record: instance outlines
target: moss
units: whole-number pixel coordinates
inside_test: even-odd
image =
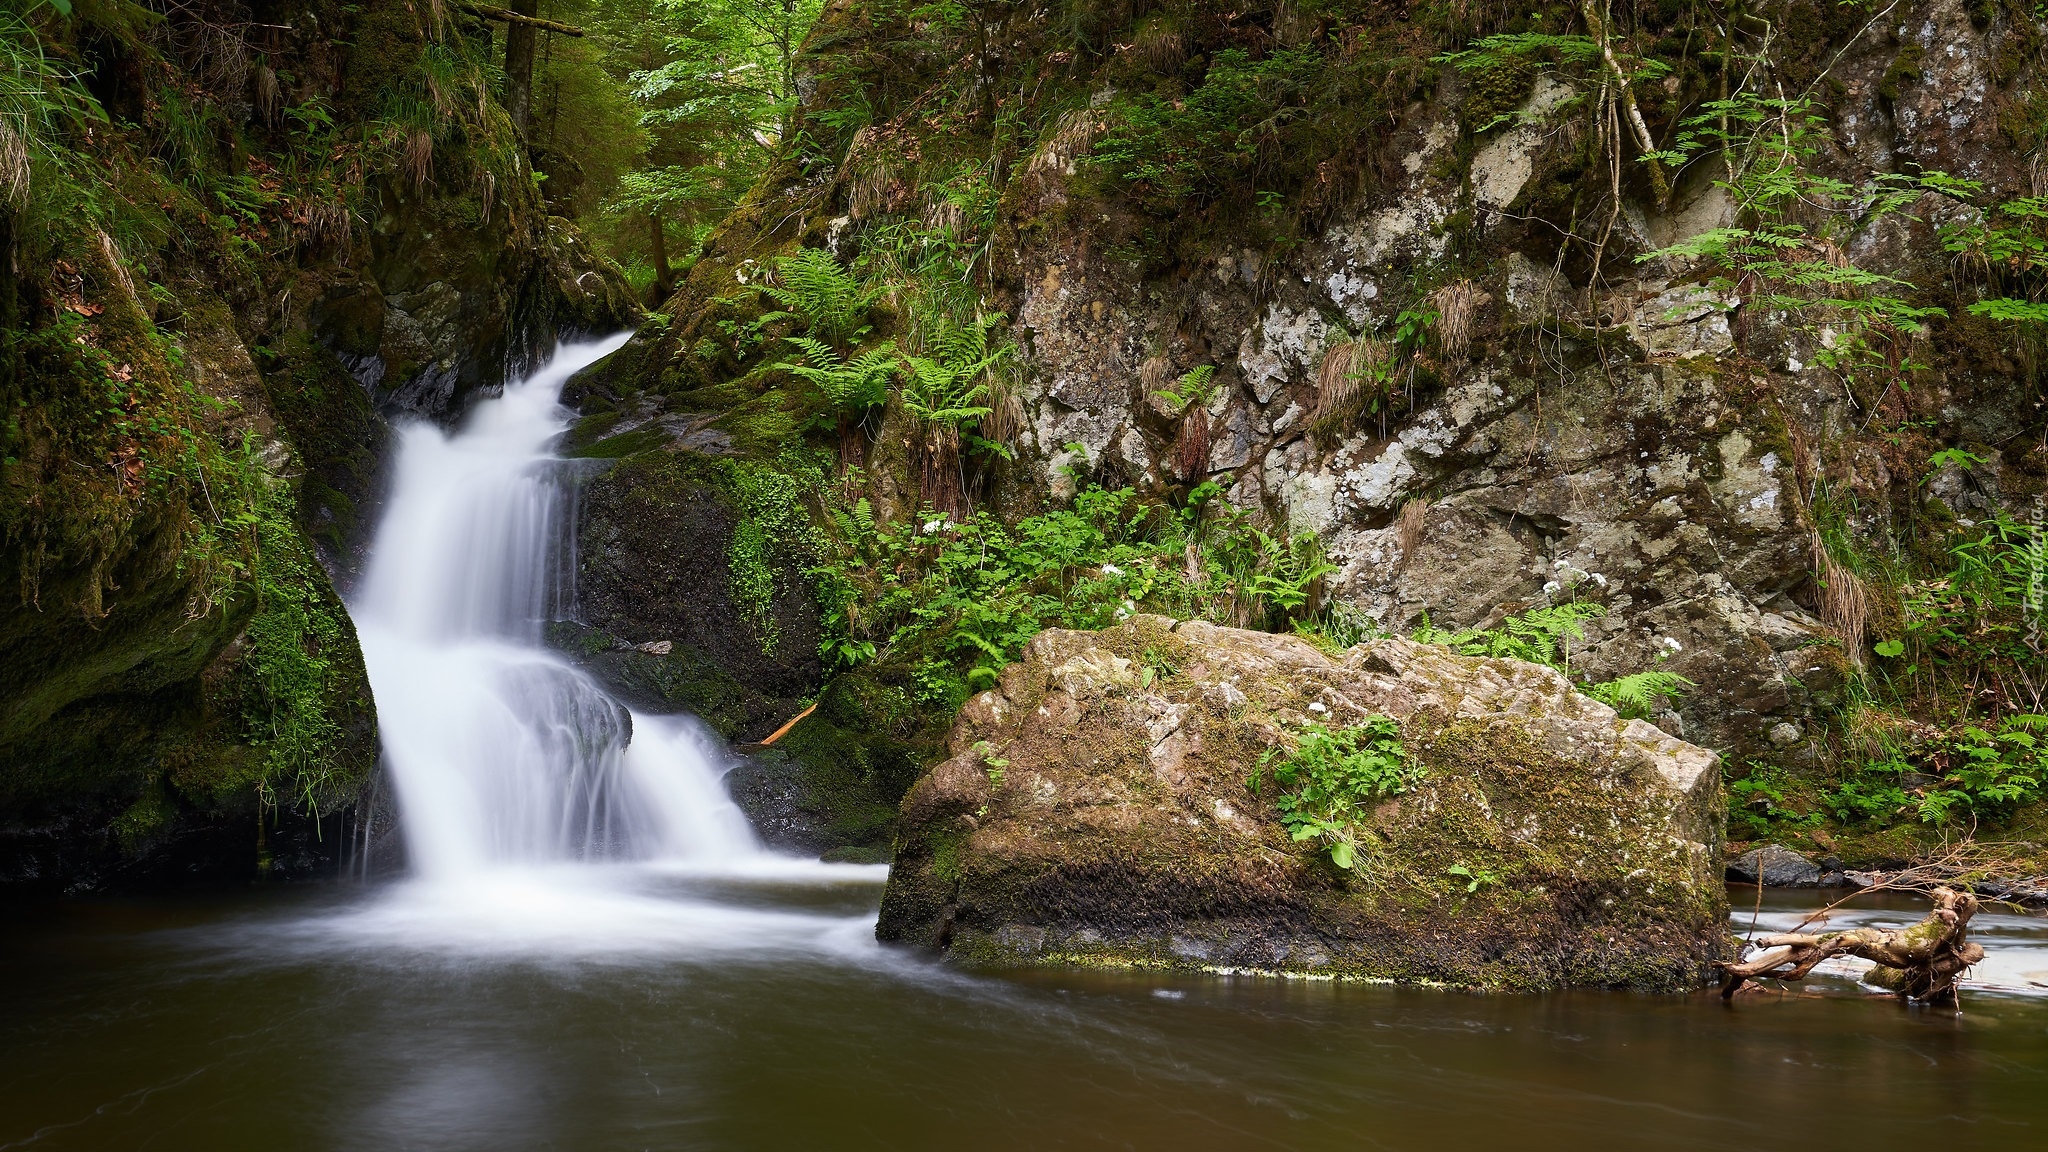
[[[662,448],[671,438],[665,429],[659,426],[651,426],[592,441],[564,452],[568,458],[590,459],[619,459]]]
[[[1497,122],[1512,115],[1530,96],[1540,69],[1535,62],[1524,56],[1510,56],[1494,66],[1478,70],[1470,75],[1468,92],[1459,110],[1460,118],[1468,132],[1478,132],[1497,126]]]
[[[1906,89],[1921,82],[1924,48],[1916,43],[1908,43],[1902,47],[1881,76],[1877,88],[1878,95],[1886,105],[1894,104]]]
[[[287,335],[274,346],[257,349],[268,401],[305,467],[298,494],[297,518],[308,534],[341,556],[362,542],[369,527],[362,512],[374,503],[387,434],[364,389],[346,372],[333,354],[302,331]]]

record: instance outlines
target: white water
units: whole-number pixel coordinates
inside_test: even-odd
[[[584,673],[542,644],[542,627],[573,602],[564,467],[551,448],[572,415],[557,402],[565,380],[623,343],[621,337],[562,346],[548,365],[480,405],[453,435],[425,423],[400,430],[389,508],[372,544],[369,567],[351,608],[376,698],[388,775],[394,786],[414,878],[348,919],[351,940],[502,953],[584,954],[861,947],[849,918],[733,906],[685,895],[677,878],[874,881],[879,870],[798,861],[765,852],[723,788],[718,742],[688,719],[632,715]]]

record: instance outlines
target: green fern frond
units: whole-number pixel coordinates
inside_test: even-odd
[[[867,331],[867,313],[882,293],[882,287],[865,287],[830,254],[822,250],[810,249],[777,260],[776,281],[759,285],[759,290],[782,307],[755,323],[759,324],[775,319],[792,318],[802,320],[811,336],[839,347],[855,342]]]
[[[1696,685],[1694,681],[1670,671],[1653,669],[1586,686],[1584,693],[1608,705],[1625,718],[1645,718],[1663,709],[1670,698],[1675,698]]]
[[[848,413],[860,413],[887,400],[889,385],[901,365],[893,341],[863,352],[847,360],[821,339],[811,336],[791,336],[784,339],[803,352],[804,361],[784,360],[774,366],[810,382],[822,392],[836,409]]]

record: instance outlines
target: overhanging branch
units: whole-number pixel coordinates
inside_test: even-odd
[[[474,4],[461,4],[463,9],[483,19],[532,27],[572,37],[581,37],[586,35],[581,28],[551,20],[519,14],[499,7]]]

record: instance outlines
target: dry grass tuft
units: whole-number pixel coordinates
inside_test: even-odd
[[[277,73],[266,64],[256,68],[253,89],[255,110],[263,123],[273,125],[279,123],[284,104],[282,89]]]
[[[1022,403],[1011,388],[1009,381],[996,374],[990,374],[990,392],[985,401],[991,412],[980,421],[980,434],[988,440],[1009,447],[1014,446],[1025,426],[1025,416]]]
[[[1447,361],[1453,363],[1466,359],[1474,332],[1478,310],[1490,297],[1471,281],[1460,281],[1437,290],[1431,297],[1431,303],[1438,314],[1436,327],[1438,341]]]
[[[1405,501],[1396,518],[1396,539],[1401,553],[1400,562],[1404,564],[1418,549],[1424,537],[1429,502],[1425,499],[1418,497]]]
[[[1207,472],[1211,449],[1210,420],[1208,413],[1200,408],[1194,408],[1182,419],[1174,451],[1174,465],[1178,478],[1184,482],[1192,482]]]
[[[1133,59],[1152,71],[1160,73],[1177,72],[1188,59],[1188,39],[1169,16],[1156,15],[1141,24],[1128,51]]]
[[[481,218],[484,223],[488,223],[495,203],[496,180],[495,175],[480,164],[476,169],[472,187],[479,201]]]
[[[1318,371],[1316,400],[1310,423],[1325,431],[1337,430],[1354,418],[1367,402],[1383,397],[1393,352],[1389,343],[1370,337],[1354,341],[1339,341],[1326,349]]]
[[[424,192],[433,181],[434,143],[432,133],[424,128],[413,128],[407,131],[400,148],[400,171],[410,180],[416,191]]]
[[[1360,356],[1360,343],[1345,340],[1333,343],[1325,350],[1318,373],[1316,399],[1313,420],[1319,424],[1343,417],[1356,395],[1358,382],[1356,370]]]
[[[1823,623],[1839,640],[1848,659],[1857,667],[1862,667],[1864,642],[1870,611],[1867,591],[1860,577],[1836,561],[1828,551],[1819,533],[1815,531],[1810,538],[1810,556],[1817,583],[1818,613]]]
[[[871,126],[858,130],[849,146],[840,178],[847,188],[847,213],[855,222],[887,213],[896,173],[875,144],[875,131]]]
[[[31,174],[31,166],[25,140],[8,118],[0,117],[0,202],[19,206],[27,203]]]
[[[928,232],[949,234],[956,239],[967,237],[969,230],[969,220],[966,211],[956,203],[940,195],[930,195],[922,219]]]
[[[1174,381],[1171,362],[1165,355],[1152,355],[1141,363],[1138,375],[1143,397],[1149,402],[1158,392],[1168,390]]]
[[[1075,163],[1089,152],[1101,127],[1096,109],[1080,108],[1068,112],[1061,117],[1043,147],[1033,155],[1026,165],[1026,173],[1074,172]]]
[[[344,204],[338,200],[317,200],[306,204],[303,210],[305,236],[311,245],[346,252],[352,240],[352,215]]]

